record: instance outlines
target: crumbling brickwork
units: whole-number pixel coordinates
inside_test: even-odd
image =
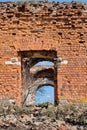
[[[57,53],[55,54],[49,55],[48,59],[52,57],[52,61],[54,62],[56,70],[54,74],[56,78],[54,78],[55,82],[55,101],[68,102],[87,102],[87,5],[79,3],[71,2],[73,3],[45,3],[41,2],[37,3],[28,3],[0,3],[0,99],[15,99],[18,105],[22,103],[25,90],[23,84],[25,80],[23,73],[26,74],[28,69],[24,70],[22,65],[24,65],[23,61],[31,57],[31,54],[36,58],[41,58],[42,54],[37,54],[34,56],[33,51],[51,51]],[[44,55],[45,59],[48,53]],[[26,53],[29,52],[29,54]]]

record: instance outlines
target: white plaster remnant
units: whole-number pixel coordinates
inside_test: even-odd
[[[68,64],[68,60],[64,60],[60,63],[63,64]]]
[[[17,57],[13,57],[15,58],[11,58],[10,61],[5,61],[5,64],[8,65],[21,65],[21,62],[19,62]]]
[[[60,57],[56,58],[53,59],[56,60],[58,63],[63,64],[68,64],[68,60],[64,60]]]
[[[25,104],[27,106],[35,104],[34,103],[34,101],[31,94],[28,94]]]
[[[17,65],[21,65],[21,62],[16,62],[14,63],[10,61],[5,61],[6,66],[7,65],[12,65],[13,64]]]
[[[11,103],[15,104],[16,102],[16,100],[10,99],[9,98],[9,103],[10,103],[13,104]]]

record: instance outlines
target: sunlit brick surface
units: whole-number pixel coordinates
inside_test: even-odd
[[[16,99],[17,103],[21,105],[22,97],[21,95],[22,91],[21,66],[21,58],[18,54],[19,51],[40,50],[53,50],[57,51],[57,57],[62,59],[60,65],[58,62],[57,75],[57,89],[55,97],[59,100],[71,102],[87,102],[87,5],[79,3],[77,3],[77,4],[73,2],[68,4],[54,3],[41,3],[43,2],[35,4],[36,3],[4,3],[0,4],[0,99],[6,98],[9,99]]]

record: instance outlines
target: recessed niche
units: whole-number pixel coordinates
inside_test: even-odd
[[[86,42],[84,41],[79,41],[80,44],[84,44]]]
[[[62,36],[62,32],[58,32],[58,34]]]
[[[13,33],[11,34],[15,36],[16,34],[17,33]]]
[[[71,43],[66,43],[69,45],[71,45]]]

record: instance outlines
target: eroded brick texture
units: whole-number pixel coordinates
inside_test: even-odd
[[[45,3],[42,2],[38,3],[4,3],[0,4],[0,99],[5,99],[3,98],[11,99],[15,99],[18,104],[21,104],[22,100],[22,93],[23,89],[22,85],[21,66],[21,58],[23,57],[18,53],[24,51],[43,50],[55,50],[57,53],[57,57],[59,60],[57,63],[57,87],[55,95],[55,99],[57,100],[69,102],[87,102],[87,6],[86,4],[76,3],[75,2],[69,3],[62,3],[64,4],[58,3]]]

